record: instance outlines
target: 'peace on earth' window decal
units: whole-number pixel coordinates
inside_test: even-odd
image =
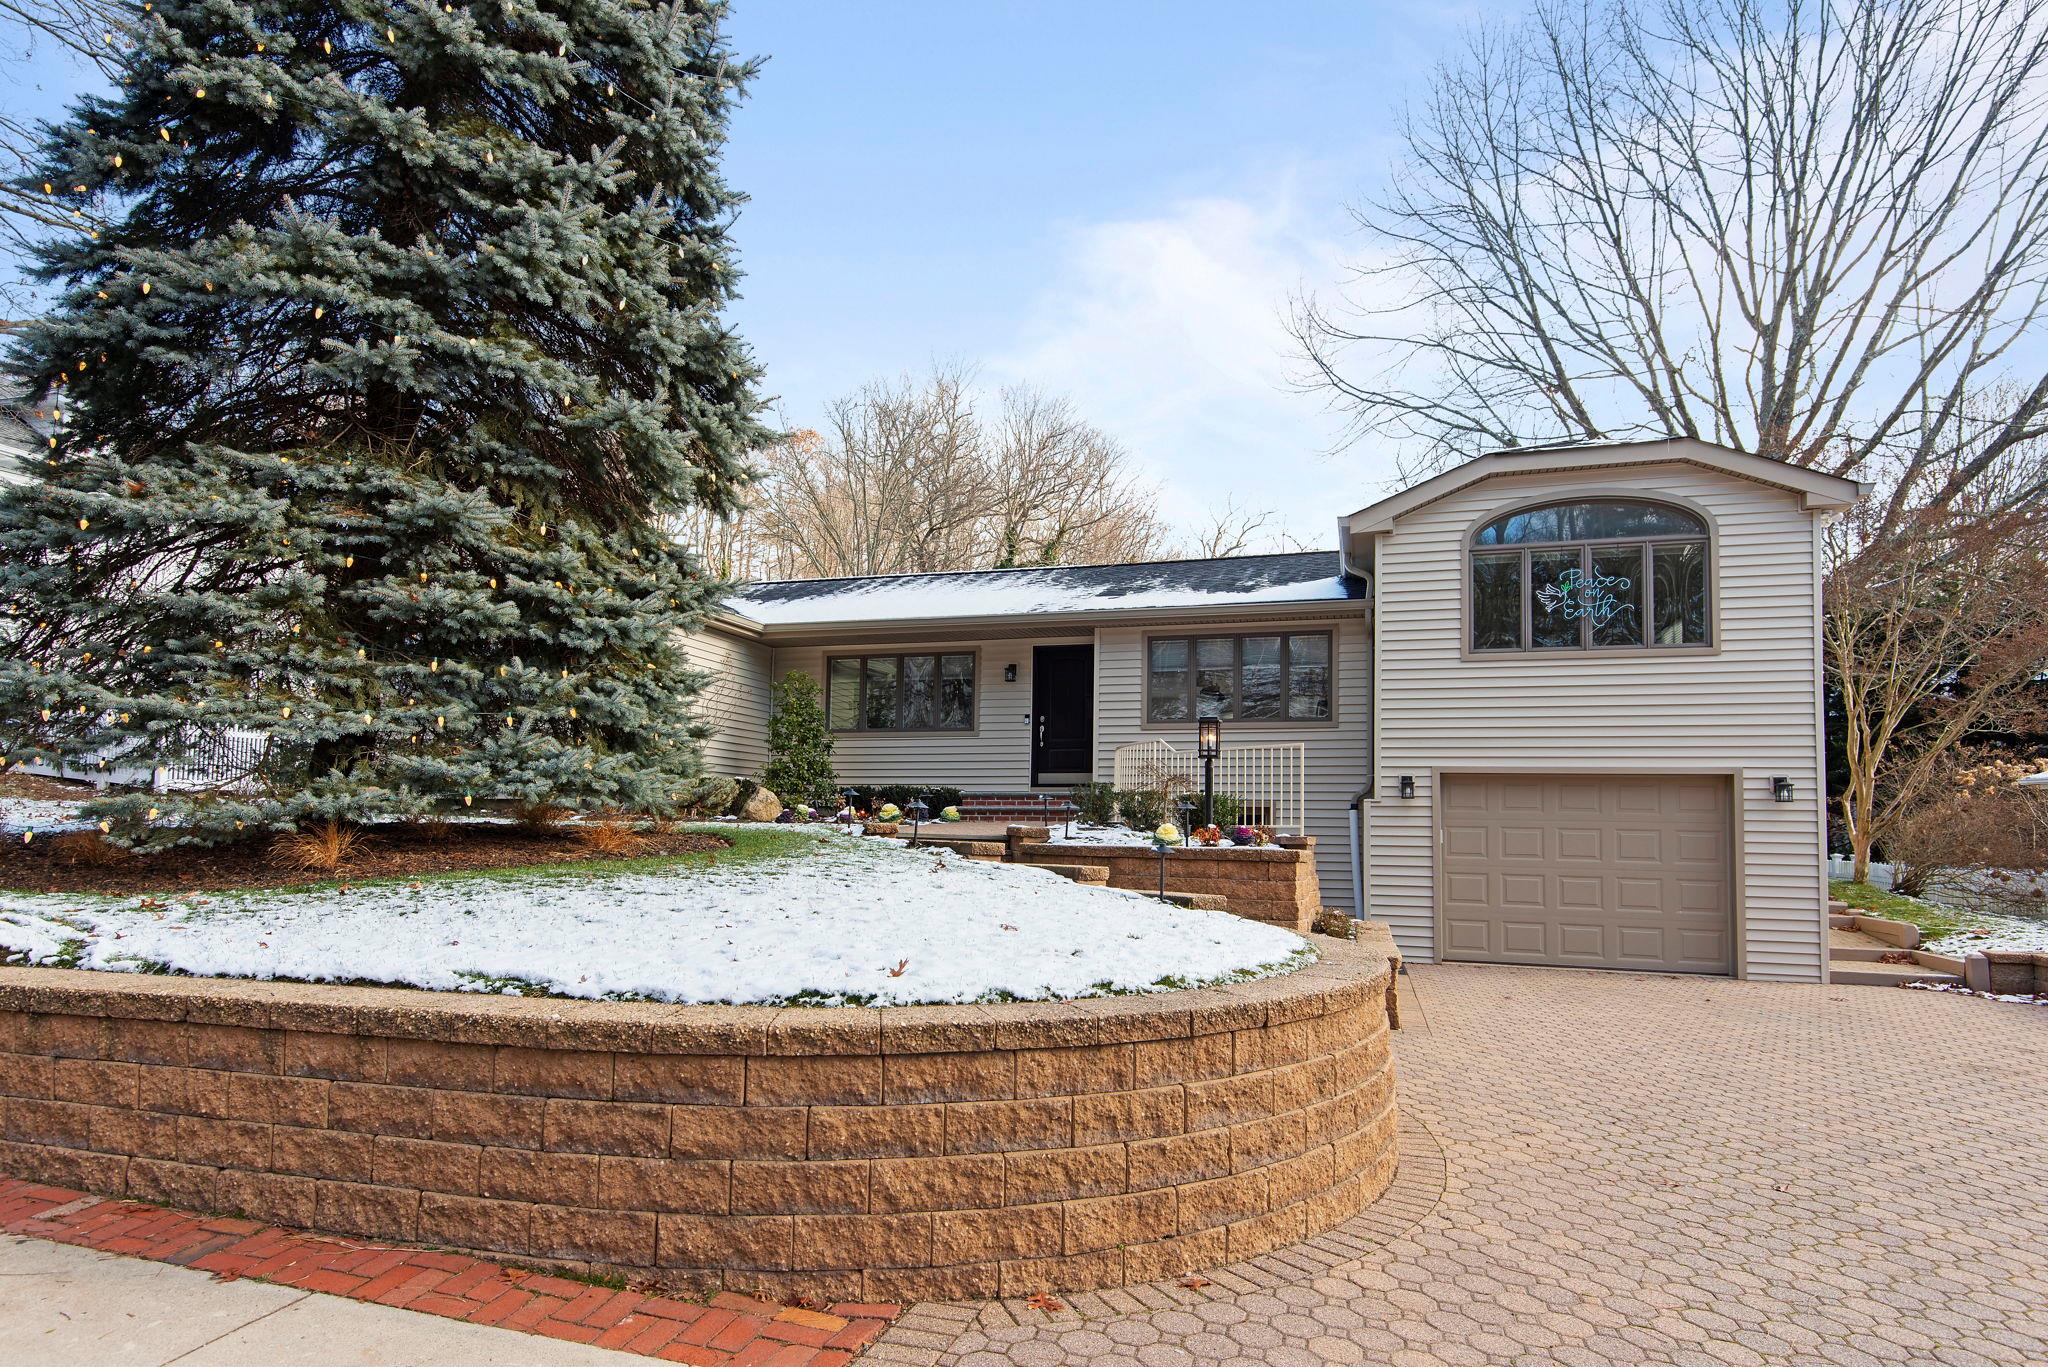
[[[1489,522],[1474,535],[1470,558],[1470,647],[1475,651],[1532,651],[1697,646],[1709,644],[1708,542],[1705,522],[1689,512],[1669,505],[1603,500],[1522,509]]]

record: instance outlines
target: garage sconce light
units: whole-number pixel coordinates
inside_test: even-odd
[[[1405,774],[1400,776],[1398,783],[1398,794],[1401,799],[1413,799],[1415,795],[1415,781],[1413,776]]]
[[[1794,784],[1789,776],[1779,775],[1772,778],[1771,782],[1772,794],[1775,801],[1781,803],[1792,803],[1795,798]]]
[[[1016,682],[1018,672],[1016,663],[1007,663],[1003,669],[1003,677],[1005,682]]]

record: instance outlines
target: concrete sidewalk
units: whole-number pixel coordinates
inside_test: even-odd
[[[294,1367],[516,1367],[613,1367],[643,1359],[550,1339],[252,1281],[221,1281],[196,1270],[33,1239],[0,1235],[0,1363],[34,1367]]]

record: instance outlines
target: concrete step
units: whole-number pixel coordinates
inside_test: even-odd
[[[1855,915],[1831,913],[1829,919],[1831,928],[1839,930],[1851,930],[1855,928],[1857,919]]]
[[[1892,964],[1831,958],[1829,976],[1830,984],[1846,985],[1900,986],[1911,982],[1945,985],[1961,985],[1962,979],[1956,974],[1937,971],[1918,964]]]
[[[1829,899],[1828,908],[1831,915],[1846,915],[1852,910],[1847,902],[1835,899]]]

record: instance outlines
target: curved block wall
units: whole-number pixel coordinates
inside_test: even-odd
[[[672,1007],[0,968],[0,1171],[89,1190],[344,1234],[445,1246],[781,1298],[799,1291],[843,1301],[969,1298],[1142,1282],[1260,1254],[1341,1222],[1374,1200],[1392,1179],[1396,1157],[1384,956],[1344,942],[1320,941],[1321,962],[1280,979],[1230,987],[1065,1003],[870,1009]]]

